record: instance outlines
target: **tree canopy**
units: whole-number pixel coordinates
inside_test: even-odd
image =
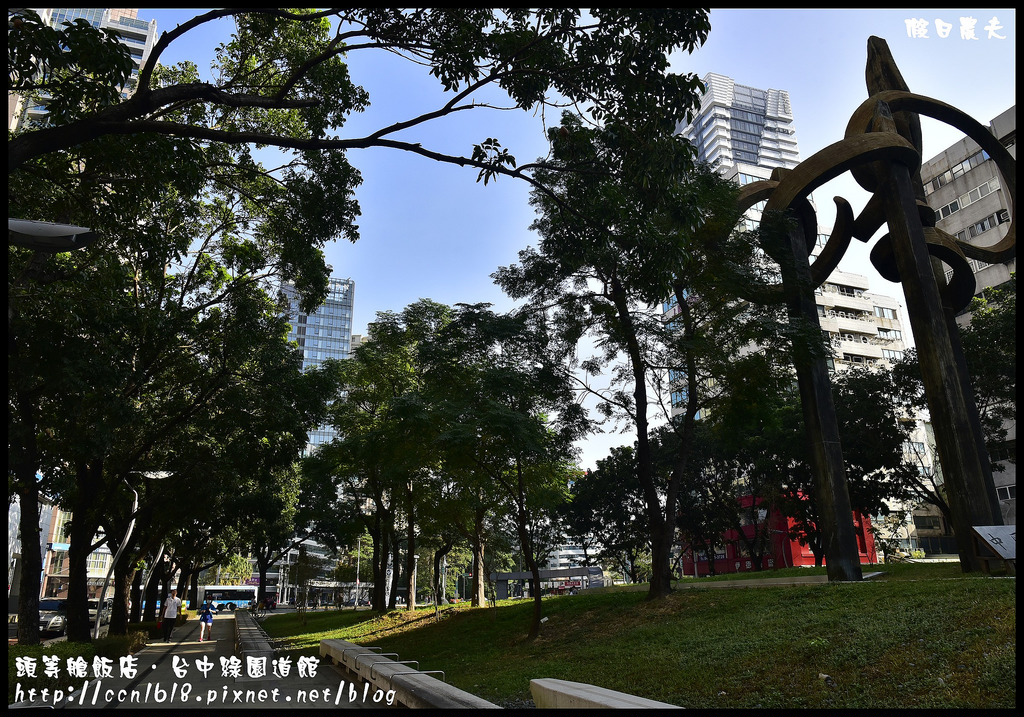
[[[127,100],[112,95],[109,89],[126,83],[125,57],[113,37],[89,38],[89,52],[63,54],[64,48],[79,49],[84,28],[52,29],[23,12],[9,33],[9,91],[21,93],[55,92],[72,99],[61,103],[53,125],[23,133],[9,142],[9,172],[33,159],[108,135],[153,133],[189,141],[271,146],[296,150],[333,151],[385,147],[413,152],[434,160],[476,167],[484,179],[502,174],[529,178],[532,167],[519,164],[496,137],[481,138],[461,154],[449,154],[397,137],[401,133],[467,110],[494,107],[527,110],[571,104],[598,122],[653,122],[669,133],[694,105],[695,76],[670,73],[668,54],[679,49],[691,51],[706,40],[710,27],[707,10],[686,8],[504,9],[464,8],[288,10],[266,9],[213,9],[161,35]],[[436,109],[385,126],[363,137],[346,137],[340,132],[350,114],[366,110],[370,98],[348,73],[345,59],[354,52],[384,50],[425,67],[447,93]],[[195,67],[182,66],[177,76],[162,75],[158,66],[167,47],[201,25],[231,17],[237,28],[231,40],[218,47],[213,81],[201,81]],[[33,72],[33,57],[47,71]],[[497,104],[492,86],[506,99]]]

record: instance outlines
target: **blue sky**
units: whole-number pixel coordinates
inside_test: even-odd
[[[911,90],[956,106],[984,124],[1015,103],[1015,10],[955,8],[950,9],[778,10],[712,10],[708,43],[692,54],[673,57],[673,70],[701,75],[711,72],[732,76],[740,85],[788,90],[802,160],[841,138],[851,113],[867,96],[864,80],[867,38],[873,34],[886,40]],[[504,178],[483,186],[473,170],[444,165],[398,151],[375,149],[349,153],[350,162],[362,172],[363,183],[355,195],[361,204],[360,242],[329,245],[325,253],[336,274],[356,282],[354,333],[363,333],[377,311],[399,310],[423,297],[446,303],[491,302],[499,311],[513,306],[489,278],[498,267],[516,262],[517,252],[535,241],[528,227],[534,218],[525,184]],[[371,108],[351,120],[342,136],[358,136],[444,103],[440,85],[423,70],[384,54],[353,53],[349,60],[351,76],[370,93]],[[496,136],[523,164],[545,154],[544,117],[528,112],[471,111],[399,137],[434,149],[468,153],[473,144]],[[227,39],[231,25],[224,23],[178,41],[163,61],[193,60],[204,70],[216,44]],[[858,209],[867,198],[852,181],[840,178],[814,194],[822,226],[831,227],[831,196],[845,196]],[[857,245],[840,268],[869,276],[873,290],[903,298],[898,286],[882,280],[866,261],[868,246]],[[929,159],[962,137],[957,131],[923,117],[924,159]],[[139,19],[158,21],[158,31],[168,30],[201,12],[197,10],[139,9]],[[583,465],[591,466],[613,446],[631,442],[629,436],[596,437],[584,446]],[[974,18],[974,39],[961,38],[962,18]]]

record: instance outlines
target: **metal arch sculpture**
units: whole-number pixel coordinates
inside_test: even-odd
[[[1015,159],[984,126],[951,105],[909,92],[884,40],[872,36],[868,42],[867,83],[870,96],[851,116],[844,138],[808,158],[792,170],[775,169],[770,180],[748,184],[741,191],[739,202],[742,211],[766,199],[765,212],[786,211],[797,219],[788,241],[795,261],[774,291],[786,298],[791,316],[818,323],[812,292],[835,270],[853,238],[867,243],[883,225],[889,231],[877,241],[869,256],[883,278],[903,284],[911,326],[917,340],[925,389],[948,493],[951,516],[964,571],[982,568],[970,549],[971,525],[999,525],[1002,521],[954,315],[970,303],[976,285],[967,257],[995,263],[1015,257]],[[979,247],[963,242],[935,227],[935,212],[926,204],[920,175],[921,149],[920,113],[951,125],[978,143],[996,163],[1012,209],[1008,234],[994,246]],[[848,494],[828,376],[823,359],[805,356],[796,360],[804,412],[812,444],[818,494],[822,501],[826,562],[838,564],[828,570],[830,579],[860,579],[860,568],[850,515]],[[812,191],[848,171],[872,197],[856,219],[848,202],[836,196],[837,219],[829,240],[815,261],[809,261],[816,235],[815,215],[807,199]],[[952,268],[952,279],[947,285],[940,261]]]

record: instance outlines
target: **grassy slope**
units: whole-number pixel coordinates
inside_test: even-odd
[[[293,615],[274,616],[264,626],[292,654],[317,654],[319,639],[335,637],[399,653],[402,659],[418,659],[422,670],[444,669],[449,683],[493,701],[511,706],[529,699],[529,679],[551,677],[593,684],[691,708],[1011,708],[1015,706],[1015,580],[962,576],[958,566],[886,566],[887,576],[867,583],[745,589],[698,588],[678,591],[665,600],[647,603],[644,592],[621,590],[545,599],[544,614],[549,618],[536,642],[524,640],[530,616],[529,600],[500,604],[496,609],[448,609],[439,622],[430,610],[379,616],[366,611],[311,613],[304,628]]]

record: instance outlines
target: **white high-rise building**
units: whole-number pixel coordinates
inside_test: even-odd
[[[696,147],[698,159],[720,170],[741,163],[755,166],[793,168],[800,162],[789,96],[787,91],[771,89],[765,90],[737,84],[734,79],[720,74],[709,73],[702,79],[706,89],[701,98],[700,108],[690,125],[679,128],[679,132]]]
[[[128,49],[134,61],[132,76],[137,76],[157,41],[157,20],[138,20],[138,9],[82,8],[28,8],[37,13],[44,22],[58,29],[65,22],[73,22],[78,19],[84,19],[94,27],[113,30]],[[21,96],[11,95],[9,99],[9,129],[14,130],[21,123],[40,124],[45,122],[46,109],[45,100],[25,107]],[[123,88],[126,97],[132,88]]]

